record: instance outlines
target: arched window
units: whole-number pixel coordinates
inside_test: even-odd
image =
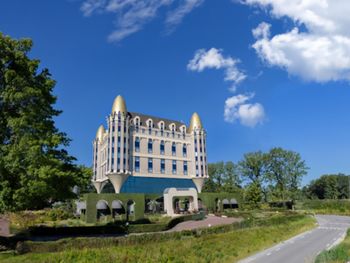
[[[160,143],[160,154],[163,155],[164,155],[165,150],[165,146],[164,141],[163,139]]]
[[[140,123],[140,119],[138,116],[134,118],[134,123],[136,132],[140,131],[139,130]]]
[[[161,136],[164,136],[164,123],[165,122],[162,121],[158,122],[158,127],[160,131]]]
[[[153,124],[153,122],[150,118],[148,121],[147,119],[147,123],[149,134],[153,133],[152,132]]]
[[[139,137],[136,137],[135,140],[135,152],[139,152],[140,150],[140,141]]]
[[[176,128],[175,124],[172,124],[171,127],[172,136],[174,139],[175,135],[175,132]]]
[[[176,144],[174,141],[172,144],[172,155],[175,156],[176,154]]]
[[[185,144],[183,144],[183,157],[187,157],[187,145]]]
[[[152,139],[149,139],[148,142],[148,153],[152,153],[153,151],[153,143]]]

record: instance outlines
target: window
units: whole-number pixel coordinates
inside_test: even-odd
[[[140,158],[139,157],[135,157],[135,162],[134,167],[135,165],[135,171],[138,172],[139,172],[140,168]]]
[[[163,155],[164,155],[165,149],[164,141],[162,140],[160,144],[160,154]]]
[[[164,123],[162,123],[160,124],[161,136],[164,136]]]
[[[175,174],[176,174],[177,167],[176,160],[173,160],[172,163],[172,173]]]
[[[140,150],[140,141],[139,137],[136,137],[135,140],[135,152],[139,152]]]
[[[183,144],[183,157],[187,157],[187,148],[186,144]]]
[[[148,123],[148,129],[150,135],[152,132],[153,123],[152,120],[149,120]]]
[[[154,159],[150,158],[148,160],[148,172],[151,173],[153,172],[153,160]]]
[[[162,174],[166,173],[165,172],[165,159],[161,159],[161,165],[160,169]]]
[[[187,161],[184,161],[183,166],[184,175],[187,175],[188,173],[188,168]]]
[[[148,153],[152,153],[153,151],[153,143],[152,139],[149,139],[148,142]]]
[[[176,145],[174,141],[172,144],[172,155],[175,156],[176,154]]]

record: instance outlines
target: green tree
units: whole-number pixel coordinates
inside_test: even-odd
[[[260,185],[265,181],[266,177],[266,160],[267,162],[266,154],[262,153],[261,151],[257,151],[257,152],[248,153],[244,155],[243,160],[238,163],[238,169],[242,179],[247,181],[250,183],[257,183],[257,185]]]
[[[252,207],[257,208],[260,206],[260,202],[262,201],[262,197],[263,193],[262,192],[261,187],[258,182],[254,182],[250,184],[249,184],[245,190],[245,201],[252,206]]]
[[[0,210],[16,210],[41,208],[55,201],[62,200],[73,197],[72,186],[81,184],[84,171],[74,164],[75,158],[69,155],[65,149],[69,144],[69,140],[66,134],[58,130],[55,126],[54,120],[61,112],[53,108],[57,98],[52,94],[55,83],[47,69],[39,70],[40,61],[36,59],[30,59],[28,55],[32,46],[32,41],[28,39],[15,40],[0,33],[0,171]]]
[[[284,200],[287,198],[292,198],[293,200],[298,192],[302,177],[307,174],[307,167],[304,160],[302,160],[300,154],[292,151],[285,150],[281,148],[272,148],[267,155],[267,162],[266,173],[268,178],[270,182],[274,187],[275,194],[279,199]]]

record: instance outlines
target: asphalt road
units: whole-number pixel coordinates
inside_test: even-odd
[[[298,235],[271,248],[240,261],[240,263],[308,263],[312,262],[319,253],[324,250],[332,247],[341,241],[342,241],[345,236],[347,230],[350,226],[350,217],[327,215],[317,215],[316,218],[318,222],[318,227],[309,231]]]

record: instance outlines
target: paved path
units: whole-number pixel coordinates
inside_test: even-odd
[[[308,263],[312,262],[319,253],[324,250],[332,247],[343,240],[347,230],[350,226],[350,217],[327,215],[317,215],[316,218],[319,224],[317,228],[301,234],[286,241],[282,242],[271,248],[245,259],[240,261],[240,263]]]
[[[213,226],[231,224],[235,222],[239,222],[243,219],[239,218],[220,217],[212,215],[208,215],[205,219],[197,221],[187,221],[177,224],[176,226],[166,232],[180,231],[185,230],[189,230],[201,228],[205,228]]]

